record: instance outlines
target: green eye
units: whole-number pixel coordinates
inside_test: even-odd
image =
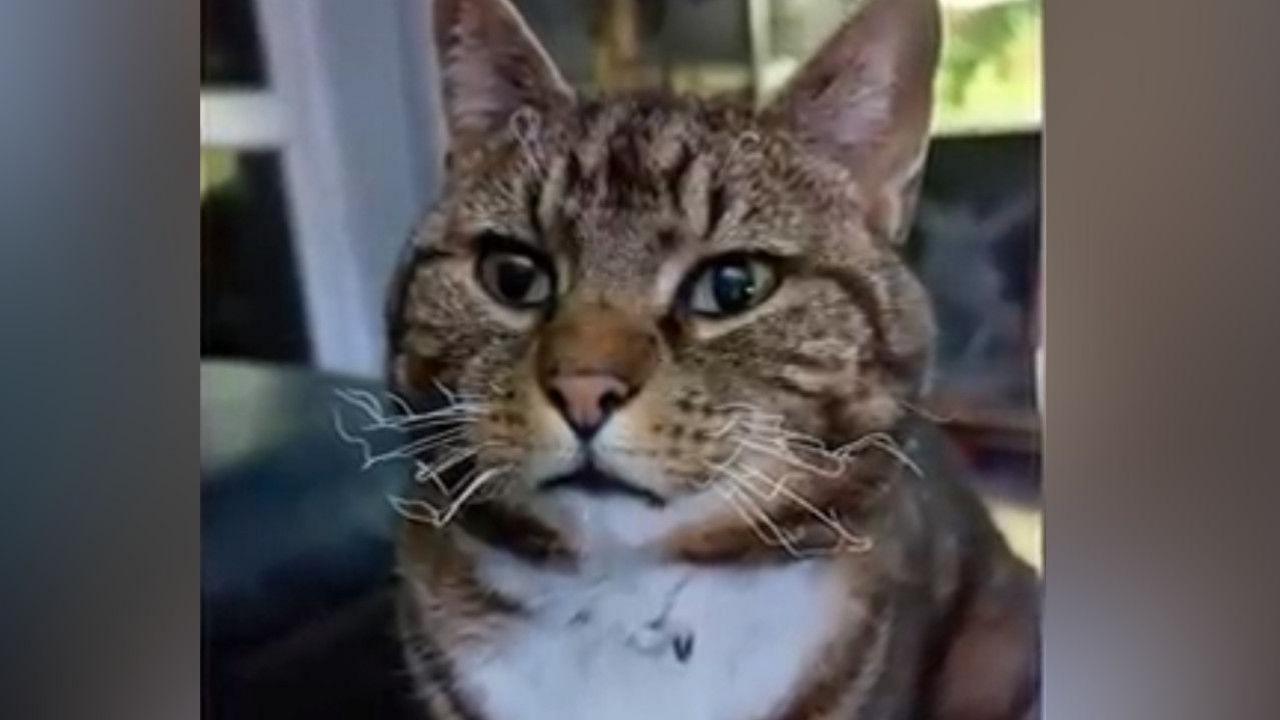
[[[741,313],[763,302],[778,286],[778,277],[774,264],[764,259],[739,255],[731,255],[703,264],[692,278],[688,299],[689,310],[697,314],[713,317],[725,317]]]
[[[553,282],[550,274],[536,258],[525,252],[498,250],[482,254],[478,262],[477,274],[483,287],[498,302],[518,309],[529,309],[545,305],[552,296]]]

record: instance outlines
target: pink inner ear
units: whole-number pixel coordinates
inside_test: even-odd
[[[932,77],[937,61],[940,31],[936,0],[870,0],[836,32],[800,71],[766,113],[778,116],[820,154],[844,164],[860,178],[873,184],[910,171],[927,136],[932,96]]]
[[[452,131],[489,132],[500,128],[519,107],[527,105],[542,108],[572,101],[572,93],[545,52],[515,11],[505,0],[437,0],[435,20],[441,72],[444,80],[447,113]]]
[[[502,114],[508,108],[520,102],[513,88],[503,82],[490,66],[469,58],[451,64],[446,71],[446,81],[454,91],[450,100],[449,113],[457,119],[456,129],[486,130],[494,118]]]
[[[828,87],[823,97],[815,98],[811,106],[814,119],[812,132],[818,134],[832,144],[852,148],[872,142],[883,134],[891,120],[891,100],[890,93],[886,86],[877,82],[863,82],[860,78],[858,83],[837,82]]]

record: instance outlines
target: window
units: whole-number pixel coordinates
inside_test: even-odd
[[[279,153],[270,151],[230,151],[217,149],[201,151],[201,355],[207,357],[248,357],[264,360],[303,363],[310,361],[310,351],[285,207]]]
[[[210,237],[201,239],[208,269],[202,275],[202,349],[207,356],[306,363],[322,369],[371,376],[380,374],[383,347],[381,311],[385,284],[404,240],[434,194],[437,143],[429,67],[429,0],[396,0],[374,3],[318,2],[311,0],[202,0],[201,183],[202,222]],[[246,301],[254,303],[252,314],[236,309]]]

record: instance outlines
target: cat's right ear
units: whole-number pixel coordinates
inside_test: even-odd
[[[911,217],[928,142],[932,99],[932,80],[940,50],[940,20],[938,0],[863,0],[855,14],[838,29],[788,83],[764,114],[788,127],[813,152],[844,165],[868,195],[870,220],[884,235],[894,240],[902,240]]]
[[[469,137],[483,136],[501,128],[523,106],[542,112],[573,101],[573,93],[509,0],[434,0],[434,28],[447,124],[454,145]]]

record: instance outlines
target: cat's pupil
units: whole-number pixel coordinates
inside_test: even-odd
[[[537,277],[537,271],[530,260],[524,258],[513,257],[504,259],[498,263],[496,278],[498,290],[506,298],[517,301],[523,300],[527,296]]]
[[[713,270],[712,289],[717,305],[724,311],[733,311],[742,309],[750,305],[757,291],[757,286],[749,265],[745,263],[729,263],[717,267]]]

